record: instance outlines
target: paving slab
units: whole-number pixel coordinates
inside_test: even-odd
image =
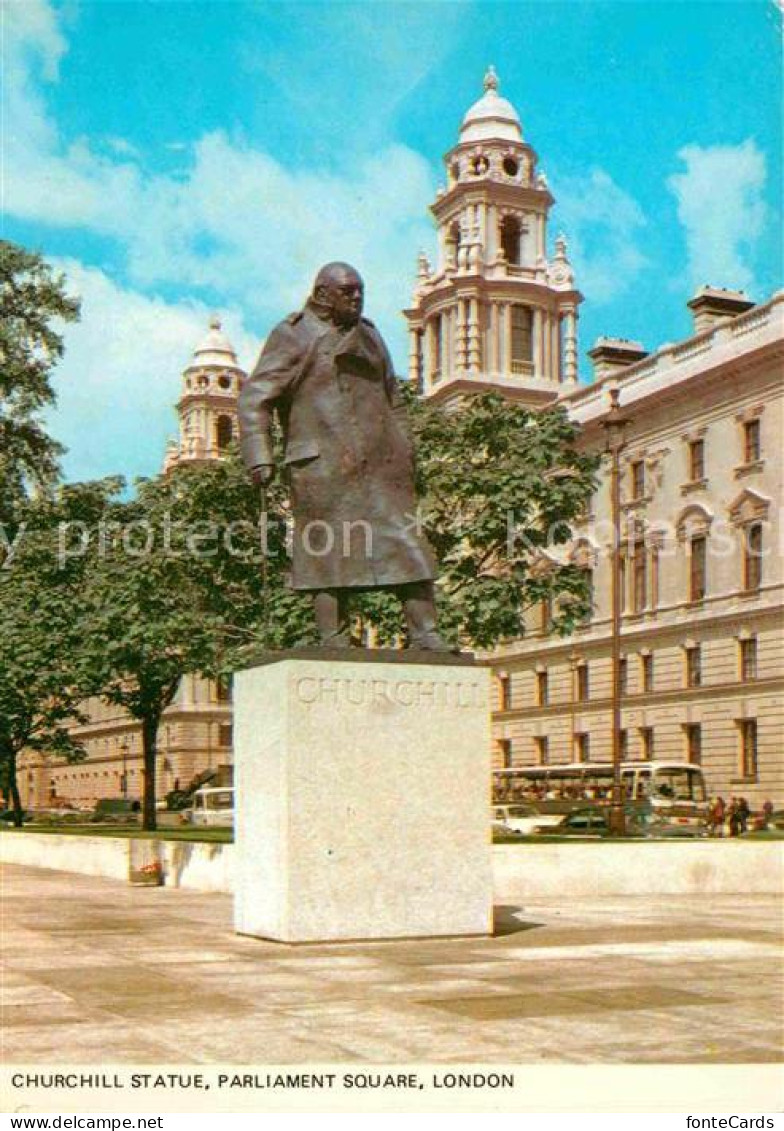
[[[697,901],[692,897],[541,898],[496,909],[496,935],[487,939],[418,940],[293,947],[235,935],[229,895],[137,888],[112,880],[9,865],[3,869],[2,970],[3,1056],[6,1063],[109,1064],[138,1063],[250,1064],[377,1063],[682,1063],[766,1063],[781,1062],[782,906],[774,896],[740,894]]]

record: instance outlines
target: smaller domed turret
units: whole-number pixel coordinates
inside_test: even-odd
[[[460,143],[496,139],[520,142],[522,138],[522,130],[519,115],[511,103],[498,95],[498,77],[492,64],[484,76],[484,95],[467,111],[460,128]]]

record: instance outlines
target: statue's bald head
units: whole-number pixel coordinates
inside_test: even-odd
[[[364,285],[361,277],[354,267],[344,262],[332,262],[323,266],[317,273],[313,288],[313,298],[322,306],[328,309],[334,321],[342,325],[351,325],[357,322],[362,312],[364,297]]]

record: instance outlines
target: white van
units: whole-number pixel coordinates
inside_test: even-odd
[[[199,826],[232,826],[234,815],[234,789],[230,787],[202,787],[194,793],[192,807],[189,813],[189,823]]]

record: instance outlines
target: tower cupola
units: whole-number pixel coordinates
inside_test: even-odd
[[[245,372],[239,365],[235,350],[223,330],[221,321],[216,315],[210,319],[208,332],[194,351],[190,362],[183,373],[183,393],[177,405],[180,428],[179,441],[170,442],[164,462],[164,471],[183,461],[222,458],[228,448],[238,435],[237,412],[237,398]]]
[[[485,74],[483,95],[469,108],[460,125],[457,144],[445,154],[446,187],[440,189],[430,209],[438,229],[439,258],[433,267],[420,255],[411,308],[406,311],[410,332],[410,372],[426,396],[440,400],[490,388],[533,405],[546,403],[577,382],[577,309],[581,300],[563,238],[557,239],[552,258],[548,260],[547,231],[549,212],[554,202],[534,149],[524,138],[520,117],[513,104],[499,94],[499,79],[492,65]]]

